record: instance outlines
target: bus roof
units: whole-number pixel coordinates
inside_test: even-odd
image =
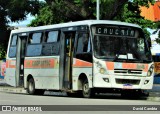
[[[34,27],[19,28],[19,29],[12,30],[12,33],[17,33],[24,32],[35,31],[48,29],[61,28],[66,27],[70,27],[83,25],[87,25],[91,26],[89,25],[100,24],[107,24],[120,25],[131,26],[140,28],[140,26],[137,26],[139,25],[123,22],[118,21],[104,20],[83,20],[85,21],[80,21],[72,22],[64,23],[49,25]]]

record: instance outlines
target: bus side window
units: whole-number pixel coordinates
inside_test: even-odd
[[[53,42],[57,42],[58,40],[58,31],[52,31],[48,32],[46,40],[48,41],[45,41],[49,43]]]
[[[77,53],[91,52],[90,51],[91,48],[90,47],[90,41],[88,35],[89,34],[79,34],[77,46]]]
[[[76,58],[80,59],[85,61],[92,62],[92,58],[91,45],[90,39],[88,34],[84,33],[86,34],[82,33],[84,34],[79,34],[77,43],[76,54]]]
[[[11,41],[11,43],[9,51],[9,57],[16,57],[17,44],[18,36],[17,35],[13,35]]]
[[[30,34],[29,37],[29,43],[31,44],[40,43],[42,38],[42,33],[32,33],[34,34]]]
[[[40,33],[31,33],[29,36],[29,38],[28,43],[26,56],[40,56],[42,51],[42,38],[43,34],[39,32]]]
[[[42,55],[45,56],[58,55],[59,53],[59,31],[48,31],[50,32],[46,32],[45,35],[44,43],[43,44]]]

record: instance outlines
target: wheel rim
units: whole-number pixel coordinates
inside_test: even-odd
[[[83,89],[84,96],[85,95],[89,95],[89,91],[90,92],[88,83],[85,83]]]

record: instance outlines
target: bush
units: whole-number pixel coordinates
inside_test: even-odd
[[[5,58],[6,54],[5,48],[3,44],[0,44],[0,60]]]

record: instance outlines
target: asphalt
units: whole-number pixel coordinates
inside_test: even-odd
[[[149,93],[149,97],[148,95],[147,100],[152,101],[160,102],[160,84],[154,84],[153,89],[148,91]],[[15,93],[20,93],[27,94],[27,92],[24,88],[18,87],[19,88],[9,86],[9,85],[4,84],[0,84],[0,92],[4,92]],[[51,91],[47,91],[46,90],[45,95],[59,95],[66,96],[66,93],[62,92],[55,92]]]

